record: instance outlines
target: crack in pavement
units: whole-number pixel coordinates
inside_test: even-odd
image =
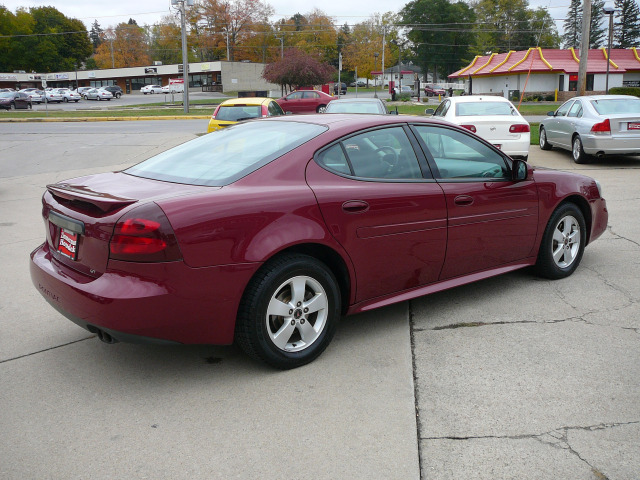
[[[587,431],[596,431],[610,429],[622,426],[640,424],[640,421],[631,421],[627,422],[602,423],[588,426],[565,426],[546,432],[539,434],[501,435],[467,436],[421,437],[420,441],[432,441],[445,440],[464,441],[490,439],[507,440],[515,440],[532,439],[549,446],[570,452],[573,455],[588,466],[597,477],[603,480],[607,480],[606,476],[586,459],[582,457],[578,451],[571,446],[568,437],[569,432],[578,430]]]
[[[612,235],[618,239],[626,240],[627,241],[639,247],[640,247],[640,243],[637,242],[633,240],[623,236],[613,231],[613,229],[611,225],[607,225],[607,229]]]
[[[77,340],[73,341],[63,344],[44,349],[33,352],[15,357],[2,360],[0,360],[0,364],[16,360],[35,355],[67,346],[95,338],[97,335],[93,335]]]

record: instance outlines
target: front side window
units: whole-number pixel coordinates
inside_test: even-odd
[[[274,101],[271,101],[268,106],[268,115],[271,116],[276,116],[283,115],[285,114],[281,107]]]
[[[194,185],[211,186],[220,186],[227,185],[245,176],[326,131],[326,127],[299,122],[289,122],[285,125],[277,122],[250,122],[239,124],[208,134],[159,154],[124,171],[130,175],[157,180]]]
[[[560,116],[566,116],[573,102],[573,100],[569,100],[559,107],[556,111],[555,116],[559,117]]]
[[[505,159],[497,152],[477,139],[460,131],[436,126],[415,126],[416,131],[425,144],[437,167],[441,178],[446,179],[509,179],[509,171]]]
[[[310,99],[315,99],[319,98],[319,94],[315,92],[311,91],[305,91],[303,95],[303,98],[307,99],[312,98]]]
[[[290,94],[286,97],[289,100],[297,100],[302,98],[302,91],[297,91]]]

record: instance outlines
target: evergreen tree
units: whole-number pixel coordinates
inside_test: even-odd
[[[640,9],[636,0],[615,0],[616,18],[614,25],[613,43],[615,48],[628,48],[637,46],[640,41]]]
[[[605,45],[608,37],[607,32],[608,32],[608,28],[602,20],[605,15],[603,10],[604,6],[604,0],[592,0],[591,7],[590,36],[589,34],[589,48],[598,48]]]
[[[562,36],[562,43],[564,48],[580,48],[582,9],[582,5],[581,0],[571,0],[567,16],[563,24],[564,32]]]
[[[102,41],[101,36],[103,34],[103,30],[100,26],[96,19],[92,25],[89,35],[95,51]]]

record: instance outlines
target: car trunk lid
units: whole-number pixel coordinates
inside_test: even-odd
[[[43,216],[46,232],[46,240],[52,255],[61,263],[83,274],[95,277],[99,276],[106,270],[109,258],[109,244],[116,222],[127,211],[140,205],[170,197],[186,195],[190,193],[218,187],[205,187],[185,185],[146,179],[122,173],[116,172],[83,177],[48,186],[43,198]]]

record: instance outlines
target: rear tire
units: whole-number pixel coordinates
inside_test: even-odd
[[[569,276],[577,269],[582,257],[586,241],[586,225],[583,214],[574,203],[566,203],[559,206],[550,217],[543,236],[535,269],[540,276],[551,279],[561,279]]]
[[[255,274],[246,289],[240,305],[235,332],[236,341],[249,356],[280,369],[296,368],[312,361],[324,351],[334,335],[340,315],[341,307],[340,291],[334,275],[326,265],[313,257],[299,254],[284,254],[269,261]]]
[[[541,126],[539,130],[539,144],[541,149],[544,150],[550,150],[552,149],[552,145],[548,142],[546,132],[546,130]]]
[[[573,161],[577,164],[582,164],[586,163],[588,159],[588,155],[584,151],[581,139],[577,134],[573,139],[572,144],[572,157]]]
[[[326,109],[326,105],[319,105],[317,108],[317,113],[325,113]]]

